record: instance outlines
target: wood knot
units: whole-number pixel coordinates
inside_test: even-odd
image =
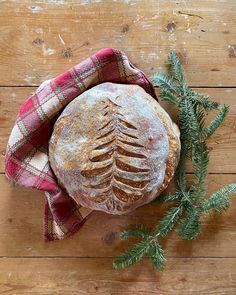
[[[69,47],[65,49],[62,51],[62,56],[66,58],[69,58],[73,56],[73,53],[71,48]]]
[[[111,232],[107,233],[104,239],[105,243],[108,245],[112,245],[114,242],[116,238],[116,233],[114,232]]]
[[[229,57],[231,58],[235,58],[236,56],[236,44],[233,44],[228,46],[229,52]]]
[[[34,39],[32,43],[35,45],[39,45],[38,46],[43,44],[44,42],[41,38],[37,37],[38,38]]]
[[[121,32],[123,33],[127,33],[129,30],[129,25],[127,24],[125,25],[124,25]]]
[[[168,23],[166,27],[167,32],[173,33],[176,29],[176,25],[173,21],[169,23]]]

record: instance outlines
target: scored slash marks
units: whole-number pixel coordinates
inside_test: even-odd
[[[151,181],[148,177],[150,169],[147,166],[147,157],[145,154],[145,148],[140,142],[139,137],[139,131],[135,125],[127,121],[122,113],[122,107],[108,98],[102,102],[106,105],[102,109],[103,113],[103,117],[107,118],[105,124],[97,130],[98,135],[96,138],[96,146],[91,152],[89,160],[93,165],[93,169],[83,170],[82,169],[81,174],[84,178],[84,186],[94,190],[97,192],[96,196],[91,199],[97,202],[102,202],[109,198],[112,194],[113,196],[112,206],[118,206],[116,203],[115,199],[125,202],[133,200],[137,200],[142,197],[146,186]],[[107,206],[111,206],[111,202],[107,202]]]

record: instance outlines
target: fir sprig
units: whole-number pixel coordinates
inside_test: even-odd
[[[152,202],[156,204],[169,203],[172,205],[164,216],[152,230],[147,229],[143,224],[126,230],[121,233],[121,238],[126,239],[134,236],[141,240],[114,260],[113,264],[116,269],[123,269],[129,267],[140,261],[146,256],[150,258],[153,265],[157,270],[162,270],[166,261],[163,248],[160,243],[175,227],[178,234],[181,239],[192,240],[197,238],[201,231],[201,216],[213,211],[220,213],[229,207],[231,197],[236,195],[236,184],[231,184],[222,188],[207,198],[207,189],[206,178],[208,173],[209,157],[209,152],[206,141],[211,137],[224,120],[229,111],[229,107],[225,105],[220,107],[218,103],[213,101],[207,96],[198,93],[188,86],[180,60],[175,52],[170,52],[167,63],[168,69],[168,74],[162,72],[152,77],[153,84],[160,87],[160,97],[177,107],[178,111],[179,126],[181,134],[181,151],[179,164],[176,173],[177,190],[175,194],[165,196],[161,196]],[[187,157],[192,162],[194,177],[194,184],[189,185],[186,176],[186,161]],[[208,113],[213,110],[218,110],[218,113],[207,127],[205,121]]]

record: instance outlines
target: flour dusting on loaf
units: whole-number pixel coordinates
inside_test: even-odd
[[[131,211],[140,206],[153,200],[168,184],[173,175],[178,162],[180,146],[178,130],[166,113],[155,100],[140,87],[136,85],[128,85],[109,83],[102,83],[86,91],[73,100],[64,110],[56,122],[49,146],[49,157],[51,166],[62,188],[81,205],[92,209],[104,211],[111,214],[123,214]]]

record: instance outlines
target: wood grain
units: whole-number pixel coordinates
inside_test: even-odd
[[[230,112],[227,119],[221,127],[209,141],[209,145],[211,152],[211,159],[209,169],[209,173],[236,173],[236,155],[235,151],[236,147],[236,105],[235,101],[236,95],[236,89],[232,88],[213,88],[211,89],[203,88],[197,90],[212,97],[215,100],[222,104],[226,104],[230,105]],[[20,106],[36,89],[31,87],[21,87],[17,88],[13,87],[0,87],[0,139],[1,137],[0,146],[0,172],[4,172],[3,158],[6,146],[11,130],[13,126]],[[174,120],[176,119],[176,110],[166,103],[162,103],[163,107],[168,111]],[[213,113],[209,116],[209,120],[213,117]],[[191,172],[191,167],[189,167],[187,171]]]
[[[157,68],[162,67],[169,50],[174,49],[179,53],[185,64],[187,75],[191,85],[200,86],[234,86],[236,82],[236,45],[235,38],[236,30],[235,17],[236,5],[234,0],[221,1],[213,0],[198,0],[176,1],[154,0],[144,1],[140,0],[100,1],[95,0],[61,1],[33,1],[1,1],[0,6],[1,26],[0,49],[0,85],[36,85],[45,80],[59,74],[104,47],[113,47],[125,51],[133,63],[145,71],[149,75],[155,72]]]
[[[124,51],[133,63],[150,75],[163,68],[169,50],[176,50],[183,62],[190,85],[204,88],[198,89],[219,101],[231,105],[230,113],[223,125],[209,142],[211,153],[208,182],[210,193],[224,185],[236,181],[236,43],[235,0],[178,0],[174,1],[158,0],[40,0],[34,1],[24,0],[0,1],[0,174],[0,236],[0,294],[41,294],[46,295],[53,294],[101,294],[105,295],[136,294],[180,295],[236,294],[236,221],[235,217],[236,205],[235,200],[229,210],[220,216],[214,215],[202,219],[202,233],[197,241],[181,242],[174,232],[163,243],[168,258],[167,269],[162,273],[155,272],[149,261],[145,260],[133,268],[120,272],[112,268],[112,258],[127,248],[133,241],[120,242],[119,232],[132,224],[143,223],[152,227],[163,215],[166,208],[162,206],[152,205],[143,206],[126,216],[112,216],[96,211],[80,231],[64,241],[43,243],[43,236],[44,193],[12,185],[3,176],[3,157],[8,137],[13,126],[19,107],[40,83],[61,73],[102,48],[113,47]],[[177,111],[163,102],[163,105],[175,120]],[[167,190],[174,190],[173,182]],[[188,166],[188,172],[193,171]]]
[[[204,295],[235,294],[236,283],[236,258],[220,259],[207,258],[193,259],[169,259],[165,272],[161,273],[156,273],[146,259],[132,269],[128,269],[122,272],[112,269],[112,259],[106,258],[99,258],[91,259],[85,258],[61,259],[43,258],[17,258],[6,259],[2,258],[0,261],[0,293],[8,295],[11,294],[23,295],[28,294],[44,294],[42,295],[55,294],[61,295],[68,294],[75,295],[79,294],[116,295],[126,295],[130,294],[145,295],[155,294],[162,295],[192,295],[190,294]]]
[[[43,193],[16,186],[11,186],[4,176],[0,174],[0,198],[1,202],[0,211],[0,256],[32,256],[30,257],[49,256],[96,257],[113,257],[117,255],[135,240],[121,242],[119,238],[120,231],[131,225],[143,223],[150,227],[154,226],[161,217],[167,208],[159,205],[147,205],[140,208],[127,215],[121,216],[116,216],[110,215],[100,212],[94,212],[87,222],[79,232],[73,236],[63,241],[44,243],[42,238],[43,230],[43,225],[44,199]],[[236,245],[235,231],[236,223],[235,215],[236,211],[236,203],[233,202],[231,208],[225,213],[221,215],[215,215],[202,219],[202,234],[197,241],[181,241],[176,234],[172,234],[164,242],[167,255],[178,257],[236,257],[235,251]],[[208,181],[210,194],[225,185],[236,181],[236,175],[209,175]],[[167,192],[175,190],[172,182]]]

